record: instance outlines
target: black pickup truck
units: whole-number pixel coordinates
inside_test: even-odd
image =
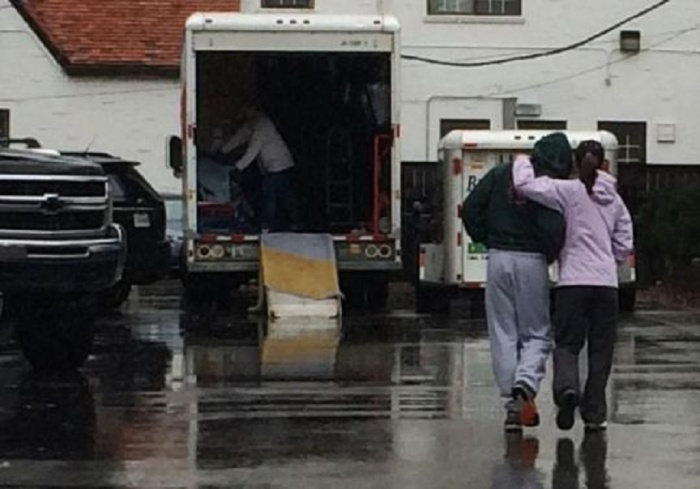
[[[165,205],[162,198],[137,169],[140,163],[101,152],[73,152],[61,151],[60,155],[84,158],[102,167],[108,179],[112,198],[114,222],[120,225],[126,231],[128,246],[126,264],[122,279],[116,284],[100,294],[100,306],[108,309],[118,307],[128,298],[132,285],[148,285],[166,277],[169,271],[170,245],[166,238],[166,218]]]
[[[37,148],[9,149],[0,141],[0,290],[4,297],[4,319],[14,322],[18,339],[27,359],[37,369],[51,369],[76,368],[84,362],[91,350],[93,339],[94,312],[97,295],[120,281],[126,260],[126,234],[122,227],[112,223],[112,205],[107,177],[100,166],[84,159],[64,156]]]

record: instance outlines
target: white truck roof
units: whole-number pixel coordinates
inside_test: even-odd
[[[522,150],[531,149],[538,140],[545,136],[554,132],[562,132],[568,137],[574,149],[581,141],[588,140],[599,141],[607,150],[616,150],[618,146],[618,141],[612,133],[605,131],[562,131],[540,130],[456,130],[451,132],[440,141],[439,148],[441,150],[484,149],[515,150]]]
[[[191,15],[186,22],[186,29],[190,31],[278,31],[323,32],[341,31],[354,32],[362,31],[371,32],[399,32],[399,22],[395,17],[382,15],[332,15],[309,13],[220,13],[216,12],[208,13],[199,12]]]

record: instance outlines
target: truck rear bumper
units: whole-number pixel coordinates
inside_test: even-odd
[[[187,271],[191,273],[208,272],[233,273],[242,272],[257,272],[259,269],[259,261],[242,261],[240,262],[193,262],[188,264]],[[343,271],[384,272],[401,271],[402,267],[400,262],[388,261],[386,262],[375,262],[371,263],[355,262],[338,262],[338,270]]]
[[[121,279],[124,268],[126,255],[126,235],[121,227],[112,224],[106,237],[97,239],[63,240],[40,240],[0,239],[0,290],[6,293],[63,293],[68,294],[94,292],[108,288]]]

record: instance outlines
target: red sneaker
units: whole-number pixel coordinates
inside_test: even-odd
[[[540,424],[540,420],[536,405],[533,399],[522,399],[521,401],[520,416],[521,422],[523,426],[528,427],[535,427]]]

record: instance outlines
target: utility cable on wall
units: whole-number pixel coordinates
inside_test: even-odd
[[[542,52],[522,55],[492,60],[472,62],[464,62],[441,60],[419,56],[411,55],[401,55],[402,59],[446,66],[470,68],[499,65],[515,62],[532,60],[552,56],[577,49],[612,32],[622,26],[632,21],[642,17],[658,9],[672,0],[660,0],[660,1],[584,39],[569,45]]]
[[[628,60],[633,55],[627,55],[603,64],[594,66],[571,74],[530,85],[508,89],[480,96],[487,99],[495,96],[512,95],[520,92],[537,89],[578,78],[594,72]],[[690,32],[695,32],[700,30],[700,24],[695,25],[676,32],[672,35],[641,50],[640,52],[651,52],[656,48],[674,40]]]

